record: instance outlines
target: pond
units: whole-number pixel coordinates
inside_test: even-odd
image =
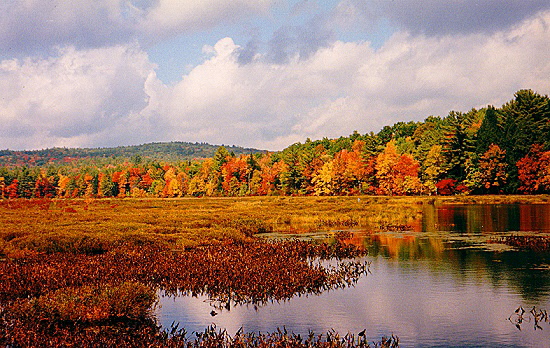
[[[369,249],[370,273],[353,287],[325,292],[319,295],[296,297],[284,302],[267,304],[258,308],[251,305],[233,306],[230,310],[213,308],[205,297],[162,297],[158,314],[159,322],[166,328],[176,321],[189,332],[202,330],[212,324],[224,329],[232,336],[242,327],[245,332],[271,332],[283,327],[295,333],[306,334],[311,330],[319,334],[333,329],[342,334],[349,332],[356,334],[365,329],[371,342],[392,334],[399,337],[401,345],[430,347],[491,346],[513,347],[550,346],[550,324],[546,321],[537,321],[529,311],[533,308],[550,311],[550,254],[516,250],[491,242],[504,235],[517,234],[550,235],[550,205],[510,205],[425,205],[420,220],[413,222],[409,231],[390,231],[371,233],[367,231],[352,231],[350,242],[363,244]],[[514,312],[521,306],[525,311],[522,322],[518,324],[518,315]]]

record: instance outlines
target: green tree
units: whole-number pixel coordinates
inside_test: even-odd
[[[287,194],[295,194],[304,193],[306,187],[305,183],[304,170],[306,166],[304,159],[302,147],[299,143],[296,143],[282,151],[281,158],[285,165],[286,170],[281,175],[281,179],[283,188]]]
[[[396,140],[400,138],[404,138],[412,136],[418,126],[417,122],[411,121],[409,122],[398,122],[391,126],[387,126],[383,127],[381,131],[377,135],[380,139],[382,146],[392,140]]]
[[[550,105],[548,96],[543,96],[536,93],[531,90],[521,90],[515,93],[515,99],[509,102],[502,107],[502,111],[504,115],[504,146],[508,153],[509,158],[512,163],[516,163],[521,158],[527,154],[532,144],[539,144],[550,145]]]
[[[478,128],[476,125],[479,116],[475,109],[467,113],[451,111],[445,119],[445,125],[444,127],[445,137],[443,141],[443,148],[447,161],[447,172],[449,177],[462,182],[466,177],[466,163],[475,151],[476,135]]]
[[[429,116],[424,122],[419,124],[411,138],[414,144],[414,150],[413,155],[420,163],[424,163],[428,154],[433,147],[433,146],[442,144],[444,138],[443,125],[443,120],[439,117]]]
[[[485,114],[477,135],[476,153],[481,156],[488,150],[491,144],[501,144],[503,132],[502,126],[500,125],[499,118],[501,118],[498,111],[492,106],[487,106],[489,107],[485,110]]]
[[[216,170],[220,170],[223,165],[227,162],[229,157],[231,157],[231,155],[227,149],[223,146],[219,146],[216,151],[213,158],[214,169]]]

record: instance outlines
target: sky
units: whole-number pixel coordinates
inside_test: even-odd
[[[296,142],[379,131],[383,126],[402,121],[420,121],[431,115],[444,117],[452,110],[464,112],[489,105],[500,107],[520,89],[531,89],[543,95],[550,94],[550,1],[541,0],[155,0],[1,0],[0,12],[0,149],[27,150],[55,147],[109,147],[168,141],[183,141],[244,146],[277,151]]]

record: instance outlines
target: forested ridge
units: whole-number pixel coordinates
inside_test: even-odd
[[[66,163],[85,159],[99,161],[102,159],[130,159],[136,156],[164,161],[174,162],[186,160],[202,159],[214,156],[218,146],[205,143],[173,142],[158,142],[131,146],[123,146],[107,148],[54,148],[39,150],[15,151],[7,149],[5,150],[0,150],[0,166],[28,166],[32,167]],[[233,145],[225,147],[232,153],[238,155],[245,153],[258,153],[263,151],[250,148],[244,148]]]
[[[0,198],[35,197],[128,197],[236,196],[255,195],[338,195],[377,194],[386,195],[451,194],[550,193],[550,105],[548,96],[539,94],[531,90],[519,90],[511,100],[500,107],[489,106],[464,112],[452,111],[445,117],[431,116],[420,122],[399,122],[376,133],[360,134],[355,132],[349,136],[336,139],[309,140],[291,145],[282,151],[272,153],[249,149],[237,153],[236,148],[217,147],[211,156],[191,155],[192,159],[179,153],[155,154],[155,144],[142,145],[139,151],[126,151],[127,147],[116,148],[109,153],[102,149],[72,149],[55,149],[28,153],[27,163],[13,163],[13,152],[1,151],[0,156],[11,156],[12,160],[2,162],[0,169]]]

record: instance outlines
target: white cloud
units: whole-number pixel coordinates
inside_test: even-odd
[[[213,46],[204,48],[210,57],[194,68],[173,86],[165,86],[157,79],[147,55],[136,45],[120,45],[107,48],[81,50],[68,48],[59,51],[56,57],[31,60],[6,60],[0,63],[0,89],[5,92],[0,102],[0,128],[1,148],[33,148],[51,146],[101,146],[174,140],[232,144],[277,150],[307,138],[337,137],[357,131],[365,133],[399,121],[421,120],[430,115],[445,115],[451,110],[465,111],[490,104],[498,106],[511,99],[517,90],[527,87],[546,95],[550,90],[550,64],[546,56],[550,49],[550,11],[537,15],[513,28],[488,35],[481,34],[434,36],[415,35],[404,32],[396,33],[377,51],[367,42],[337,42],[316,52],[305,59],[296,53],[284,64],[271,63],[258,52],[247,64],[239,64],[240,47],[230,38],[223,39]]]
[[[82,50],[67,48],[60,50],[57,56],[46,59],[7,60],[0,62],[0,89],[6,92],[0,102],[1,137],[9,146],[19,148],[32,148],[56,145],[78,145],[86,142],[86,138],[105,131],[113,132],[110,137],[117,138],[117,125],[126,121],[129,116],[141,112],[148,104],[149,97],[145,90],[145,84],[153,73],[153,66],[143,52],[134,46],[115,46],[109,48]]]
[[[240,66],[236,58],[239,48],[229,39],[223,39],[214,47],[215,55],[203,64],[197,67],[174,88],[170,113],[174,128],[174,136],[191,137],[195,134],[205,136],[203,140],[218,143],[230,143],[274,149],[283,148],[293,141],[303,141],[306,137],[317,138],[350,134],[354,129],[363,132],[374,131],[398,121],[421,120],[432,114],[444,116],[451,110],[467,111],[472,107],[480,107],[490,104],[500,105],[513,97],[513,93],[522,88],[531,88],[545,95],[550,89],[550,65],[545,57],[550,47],[549,12],[534,17],[510,30],[489,35],[478,34],[436,37],[416,36],[402,32],[394,35],[381,49],[374,51],[368,42],[360,43],[337,42],[330,47],[321,49],[307,60],[291,59],[288,64],[270,64],[261,58]]]
[[[190,32],[213,27],[221,23],[235,23],[241,19],[248,17],[252,14],[265,13],[270,7],[272,0],[235,0],[231,1],[223,0],[210,0],[192,1],[170,0],[158,0],[154,6],[148,10],[145,16],[144,29],[149,33],[156,35],[162,35],[186,32]]]

